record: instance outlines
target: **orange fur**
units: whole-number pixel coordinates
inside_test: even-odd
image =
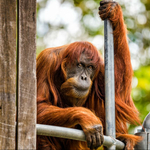
[[[105,132],[105,108],[104,110],[105,103],[104,80],[104,63],[102,58],[95,47],[91,43],[87,42],[76,42],[71,44],[59,47],[51,48],[45,50],[41,52],[37,59],[37,123],[76,128],[79,123],[81,127],[84,132],[92,126],[96,124],[102,124]],[[115,10],[111,14],[110,19],[113,25],[114,33],[115,65],[115,96],[116,118],[116,132],[117,138],[121,140],[126,143],[126,149],[133,149],[134,145],[141,139],[138,137],[133,135],[129,135],[127,129],[127,123],[138,124],[140,123],[138,116],[138,112],[134,105],[134,104],[130,95],[131,93],[132,68],[130,58],[130,54],[126,34],[126,28],[124,24],[122,13],[120,6],[118,5]],[[83,51],[89,55],[90,55],[96,71],[90,93],[87,98],[82,105],[82,107],[66,107],[64,101],[59,92],[61,86],[66,79],[65,64],[73,63],[76,59],[78,60],[80,56]],[[59,150],[63,149],[70,150],[77,150],[88,149],[85,142],[49,137],[42,136],[38,136],[37,141],[38,149],[46,149]],[[68,94],[76,95],[70,92]],[[68,88],[69,85],[64,85]]]

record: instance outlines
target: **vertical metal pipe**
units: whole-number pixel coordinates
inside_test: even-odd
[[[104,23],[104,30],[105,46],[105,50],[104,54],[105,58],[105,103],[106,121],[106,135],[110,136],[114,138],[115,138],[116,133],[115,132],[115,96],[114,79],[114,53],[113,36],[113,32],[111,22],[109,20],[105,20]],[[108,148],[110,150],[114,150],[116,147],[115,142],[114,145]]]

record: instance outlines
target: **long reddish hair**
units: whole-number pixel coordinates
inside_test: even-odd
[[[103,60],[100,56],[99,52],[98,51],[95,46],[88,42],[83,41],[81,42],[77,42],[62,46],[61,47],[51,48],[46,49],[43,51],[41,53],[37,59],[37,91],[38,95],[37,96],[38,102],[45,101],[49,102],[53,105],[58,106],[62,104],[61,99],[59,91],[60,89],[60,85],[64,82],[66,77],[66,73],[64,68],[64,64],[74,63],[77,60],[79,60],[81,54],[83,53],[87,55],[91,61],[91,62],[94,66],[95,70],[95,74],[93,82],[93,86],[97,85],[97,77],[100,70],[100,65]],[[96,88],[91,88],[94,89]]]
[[[65,64],[73,63],[77,60],[79,60],[81,54],[84,53],[89,57],[94,65],[96,71],[95,74],[92,87],[88,97],[84,105],[83,106],[93,111],[100,119],[102,123],[104,128],[105,133],[105,98],[104,75],[104,63],[103,59],[99,53],[95,46],[88,42],[76,42],[71,44],[58,47],[45,49],[37,58],[37,103],[45,102],[56,106],[63,107],[63,102],[60,95],[60,89],[61,85],[66,79]],[[118,68],[121,66],[125,68],[125,65],[120,61],[128,61],[126,60],[118,60],[117,58],[114,60],[119,62],[115,64],[115,101],[116,123],[116,129],[117,137],[121,138],[126,136],[131,142],[135,142],[139,140],[139,138],[135,136],[131,136],[126,133],[128,133],[127,128],[127,123],[131,123],[133,124],[140,123],[137,110],[134,105],[134,104],[130,95],[131,93],[131,88],[132,72],[125,75],[125,73],[119,72]],[[127,70],[132,70],[132,68],[128,68]],[[127,49],[126,45],[123,46]],[[116,66],[116,64],[121,64],[120,65]],[[129,64],[128,67],[132,67]]]

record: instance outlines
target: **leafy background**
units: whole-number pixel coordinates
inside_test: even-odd
[[[91,42],[100,50],[103,56],[104,50],[104,24],[99,17],[98,12],[99,0],[38,0],[37,3],[37,55],[41,51],[47,47],[58,46],[66,44],[75,41],[86,40]],[[150,0],[115,0],[120,4],[122,8],[125,22],[127,26],[128,31],[129,45],[131,54],[131,58],[134,74],[132,86],[132,97],[140,113],[140,117],[142,121],[150,110]]]

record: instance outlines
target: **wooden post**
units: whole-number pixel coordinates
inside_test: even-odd
[[[18,150],[23,149],[36,149],[36,0],[18,0],[18,53],[18,108],[17,112],[18,116],[17,121],[17,148]]]
[[[0,149],[15,149],[15,129],[16,109],[16,59],[16,0],[0,0]]]

